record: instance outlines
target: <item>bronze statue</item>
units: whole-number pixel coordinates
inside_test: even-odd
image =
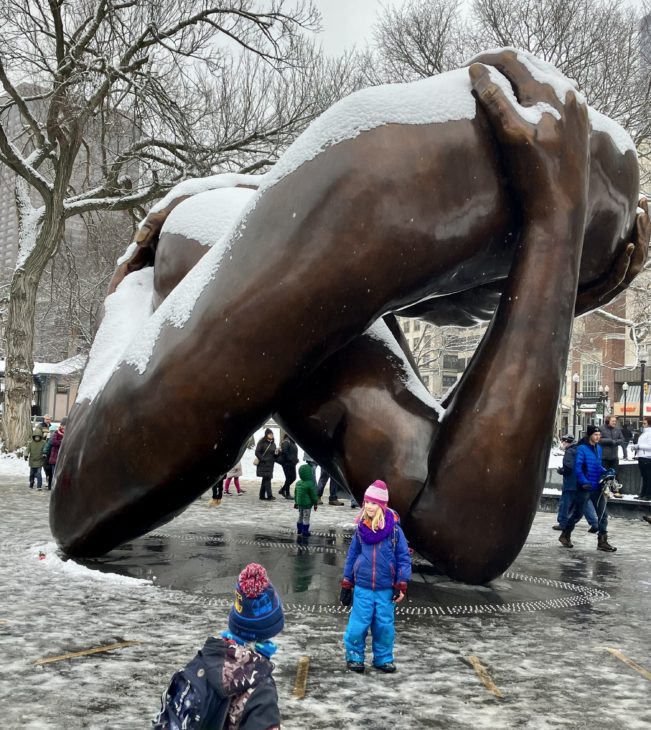
[[[266,179],[221,251],[207,249],[187,235],[158,233],[166,212],[142,231],[139,250],[115,272],[113,288],[129,273],[154,263],[154,302],[160,306],[137,344],[153,342],[146,355],[126,355],[96,395],[75,405],[60,455],[51,505],[51,528],[62,549],[71,555],[96,556],[173,518],[239,460],[248,436],[272,413],[303,447],[359,497],[372,479],[385,479],[412,546],[453,578],[479,584],[498,576],[515,559],[528,534],[542,487],[573,317],[609,301],[639,273],[647,254],[650,226],[645,202],[637,209],[638,169],[634,147],[605,127],[567,82],[528,54],[507,50],[483,55],[448,78],[466,90],[475,114],[432,121],[367,125],[297,161],[291,148],[272,185]],[[421,317],[440,324],[463,324],[492,317],[491,324],[464,377],[441,408],[427,397],[392,313]],[[370,94],[339,102],[350,116]],[[315,135],[337,117],[315,124]],[[196,303],[190,294],[201,283]]]

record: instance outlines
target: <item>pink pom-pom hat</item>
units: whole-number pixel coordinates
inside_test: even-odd
[[[380,506],[384,510],[386,510],[389,499],[387,484],[381,480],[375,480],[366,490],[364,496],[364,501],[374,503]]]

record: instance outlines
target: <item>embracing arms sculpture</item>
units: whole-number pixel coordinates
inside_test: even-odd
[[[142,249],[115,273],[116,296],[143,272],[126,273],[154,260],[152,283],[155,310],[103,378],[93,351],[83,380],[100,385],[81,389],[60,454],[51,506],[51,527],[58,542],[70,555],[98,555],[178,515],[237,460],[250,433],[271,413],[312,454],[360,496],[371,478],[385,478],[413,547],[452,577],[482,583],[502,573],[518,554],[531,527],[542,485],[574,316],[608,301],[628,284],[644,264],[650,232],[646,207],[637,210],[638,172],[634,147],[623,129],[589,109],[567,79],[528,54],[504,51],[482,55],[471,67],[409,85],[364,90],[335,105],[305,132],[255,191],[238,192],[245,206],[240,222],[208,251],[192,228],[163,225],[154,255]],[[419,316],[439,323],[462,324],[492,315],[491,325],[460,383],[442,405],[432,402],[419,380],[391,312]],[[177,219],[196,198],[179,203]],[[215,210],[205,210],[208,229]]]

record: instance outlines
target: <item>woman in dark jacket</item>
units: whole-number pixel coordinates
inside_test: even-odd
[[[255,450],[255,456],[258,460],[256,473],[258,477],[262,478],[259,495],[259,500],[275,500],[276,498],[272,495],[271,484],[271,480],[273,476],[274,464],[278,460],[279,450],[275,444],[273,430],[266,428],[263,438],[259,440]]]

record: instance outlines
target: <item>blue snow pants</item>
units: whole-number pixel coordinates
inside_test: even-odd
[[[393,589],[373,590],[355,586],[354,591],[352,608],[344,638],[347,661],[364,662],[365,648],[367,634],[370,627],[372,637],[373,665],[379,666],[393,661],[393,650],[395,634],[393,593]]]

